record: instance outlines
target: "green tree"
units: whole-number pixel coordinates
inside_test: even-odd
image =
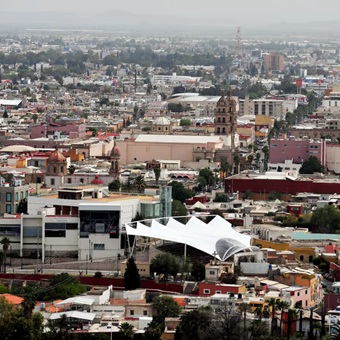
[[[202,169],[199,172],[198,178],[204,178],[205,180],[206,186],[207,184],[210,189],[212,185],[213,185],[215,181],[215,177],[213,172],[209,169],[206,168]]]
[[[159,165],[156,165],[153,170],[155,175],[156,185],[157,186],[158,186],[159,178],[160,178],[161,170]]]
[[[185,313],[180,317],[180,321],[179,328],[182,334],[184,340],[193,340],[191,339],[200,340],[204,340],[208,336],[209,332],[212,322],[212,310],[208,307],[201,307]]]
[[[330,336],[330,340],[339,340],[340,338],[340,324],[335,324],[337,325],[332,326],[332,332]]]
[[[127,265],[126,270],[124,274],[124,286],[126,290],[133,290],[139,288],[140,288],[140,276],[135,261],[133,257],[130,257],[127,262]]]
[[[140,175],[138,175],[134,180],[134,185],[137,189],[140,194],[142,191],[146,186],[146,184],[144,180],[144,176]]]
[[[275,201],[276,199],[280,199],[280,193],[276,191],[271,191],[268,196],[268,200],[271,201]]]
[[[135,333],[133,325],[127,322],[125,322],[120,325],[119,326],[119,334],[122,339],[126,340],[133,339]]]
[[[160,339],[163,332],[163,328],[161,324],[160,324],[155,321],[151,321],[145,329],[145,331],[144,335],[147,340],[158,340]]]
[[[69,175],[70,173],[71,175],[74,174],[74,173],[76,169],[74,165],[70,165],[68,168]]]
[[[223,179],[230,173],[232,168],[231,164],[227,161],[223,161],[225,162],[222,162],[221,166],[222,178]]]
[[[187,209],[183,203],[177,200],[173,200],[172,203],[172,216],[186,216],[187,214]]]
[[[196,260],[196,261],[193,262],[191,269],[191,274],[197,281],[201,281],[205,279],[205,267],[204,263],[201,262]]]
[[[168,275],[172,275],[175,279],[180,269],[178,258],[173,255],[168,253],[161,253],[157,255],[151,260],[150,269],[152,273],[156,273],[158,275],[163,274],[165,279],[168,279]]]
[[[283,315],[284,311],[288,309],[290,307],[290,303],[287,301],[286,301],[280,300],[282,301],[278,301],[277,304],[278,309],[281,311],[280,319],[280,323],[279,328],[280,336],[282,335],[282,331]]]
[[[303,162],[301,167],[299,171],[300,174],[312,174],[316,172],[323,172],[323,166],[322,166],[320,161],[317,157],[313,156],[310,156],[307,160]]]
[[[191,120],[187,118],[182,118],[180,121],[180,126],[190,126],[191,124]]]
[[[4,273],[6,273],[6,265],[7,253],[10,245],[10,241],[8,237],[3,237],[0,242],[2,246],[3,250],[4,258]]]
[[[28,296],[27,294],[21,304],[21,306],[23,311],[23,315],[28,319],[32,317],[33,311],[35,307],[36,303],[36,299],[35,299],[34,295],[30,294]]]
[[[121,183],[119,179],[114,179],[113,181],[109,183],[108,187],[110,191],[119,191],[121,187]]]
[[[234,171],[236,171],[236,173],[239,173],[240,169],[239,169],[241,158],[240,160],[240,155],[237,153],[236,152],[233,156],[233,159]]]
[[[340,229],[340,212],[332,205],[325,205],[327,206],[318,208],[313,212],[310,223],[314,232],[330,233],[334,233]]]
[[[278,308],[278,304],[280,300],[279,299],[271,298],[270,299],[266,301],[271,309],[271,319],[272,317],[271,326],[271,335],[273,335],[274,331],[276,317],[275,316],[275,312]]]
[[[175,181],[173,181],[168,185],[172,186],[172,198],[181,202],[184,203],[186,199],[193,197],[194,193],[192,190],[185,188],[183,184],[181,182]]]
[[[24,340],[43,339],[43,316],[39,313],[33,313],[25,314],[22,305],[18,308],[13,305],[9,304],[2,296],[0,299],[0,311],[1,315],[0,320],[0,332],[2,340],[10,340],[18,338]]]
[[[242,302],[239,306],[240,311],[243,317],[243,332],[244,338],[245,340],[248,339],[248,335],[247,320],[247,313],[251,312],[251,308],[249,304],[244,302]]]
[[[68,334],[72,327],[66,315],[67,314],[62,314],[60,318],[55,320],[48,320],[47,326],[48,325],[47,339],[51,340],[68,339]]]
[[[166,317],[177,317],[179,316],[181,312],[181,308],[179,304],[170,296],[163,295],[156,297],[153,301],[153,316],[155,321],[160,324],[163,324]]]
[[[56,275],[52,276],[49,280],[49,285],[50,289],[42,296],[39,296],[39,300],[40,299],[48,301],[59,299],[64,299],[85,293],[87,289],[86,287],[80,284],[75,276],[72,276],[67,273],[63,273]]]
[[[38,119],[38,115],[37,114],[33,114],[32,117],[33,122],[36,123]]]

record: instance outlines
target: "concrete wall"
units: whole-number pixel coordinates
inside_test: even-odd
[[[242,273],[246,275],[265,275],[268,273],[269,265],[268,263],[251,263],[243,262],[241,263],[240,264]]]

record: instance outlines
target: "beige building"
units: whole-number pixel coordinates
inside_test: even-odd
[[[151,159],[159,159],[174,160],[196,162],[200,160],[207,160],[214,161],[216,151],[223,148],[223,144],[224,140],[219,136],[195,136],[173,135],[151,135],[140,135],[135,139],[118,140],[117,145],[121,153],[121,164],[128,164],[140,162],[145,162]]]
[[[284,100],[264,99],[258,99],[252,100],[247,97],[243,100],[239,100],[239,111],[240,115],[252,115],[259,116],[257,115],[270,116],[279,119],[284,119],[285,117]]]
[[[150,275],[150,264],[149,262],[135,261],[138,271],[141,277],[149,277]],[[121,273],[125,273],[127,266],[127,260],[123,260],[125,261],[121,261]]]

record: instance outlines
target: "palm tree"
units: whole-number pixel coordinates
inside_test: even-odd
[[[114,179],[113,181],[109,183],[108,187],[110,191],[119,191],[121,187],[121,183],[119,179]]]
[[[229,176],[228,175],[229,170],[230,172],[231,166],[228,161],[224,161],[221,165],[222,177],[223,180],[226,176],[225,175]]]
[[[271,326],[271,336],[273,336],[275,321],[275,310],[276,310],[278,306],[277,304],[279,301],[279,299],[271,298],[268,300],[267,301],[268,304],[271,308],[272,319]]]
[[[34,310],[36,303],[36,299],[35,301],[34,295],[27,295],[23,301],[22,300],[21,306],[23,309],[23,313],[26,318],[29,319],[31,318],[33,310]]]
[[[122,338],[127,340],[129,339],[133,339],[135,333],[133,325],[127,322],[125,322],[120,325],[119,326],[119,333],[122,337]]]
[[[287,333],[287,339],[289,340],[292,330],[292,323],[298,319],[298,311],[294,309],[288,309],[288,316]]]
[[[247,312],[251,312],[251,308],[249,304],[242,302],[239,307],[240,311],[243,315],[243,327],[244,339],[246,339],[248,338],[247,323]]]
[[[330,337],[331,340],[340,340],[340,324],[335,324],[337,325],[332,326],[332,331]]]
[[[145,329],[145,338],[149,340],[159,340],[163,332],[163,328],[160,324],[155,321],[151,321]]]
[[[259,321],[262,321],[263,307],[262,305],[258,305],[255,309],[255,313],[256,315],[259,319]]]
[[[288,309],[290,307],[290,303],[287,301],[278,301],[277,305],[281,312],[280,323],[279,329],[280,331],[280,339],[282,336],[282,328],[283,318],[283,314],[284,310]]]
[[[153,170],[155,175],[156,185],[157,187],[158,185],[158,184],[161,172],[160,166],[156,165],[158,166],[155,166]]]
[[[141,193],[143,188],[145,188],[146,184],[145,185],[144,177],[141,175],[139,175],[135,178],[134,183],[134,184],[137,189],[139,193]]]
[[[3,252],[0,252],[0,272],[2,272],[3,268],[4,260],[4,256]]]
[[[236,167],[236,172],[239,173],[240,157],[238,153],[235,153],[233,156],[234,172]]]
[[[3,237],[0,242],[2,244],[4,257],[4,273],[6,273],[6,257],[8,249],[9,249],[10,241],[8,237]]]

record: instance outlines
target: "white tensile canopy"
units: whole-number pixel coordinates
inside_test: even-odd
[[[185,244],[200,250],[210,255],[217,254],[216,257],[223,261],[240,251],[251,248],[251,237],[240,233],[235,230],[228,221],[217,215],[213,220],[206,224],[206,223],[195,217],[191,217],[187,223],[183,224],[171,217],[165,226],[153,219],[150,227],[138,221],[135,228],[130,226],[129,224],[125,224],[126,233],[129,235],[141,236],[165,240]]]

